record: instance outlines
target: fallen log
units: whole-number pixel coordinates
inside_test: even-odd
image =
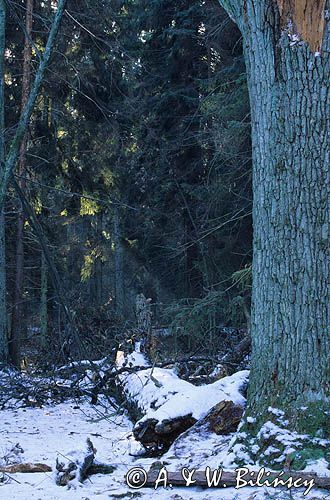
[[[147,474],[147,478],[141,473],[139,478],[136,473],[134,483],[134,487],[150,487],[154,488],[158,481],[158,485],[163,486],[198,486],[207,488],[214,487],[223,488],[230,487],[259,486],[272,486],[277,487],[290,485],[295,488],[300,487],[316,487],[324,489],[330,489],[330,477],[322,476],[317,476],[317,474],[301,472],[291,472],[279,473],[267,471],[263,469],[256,471],[249,471],[245,468],[239,469],[236,471],[223,471],[222,469],[212,470],[208,468],[204,471],[196,471],[190,476],[191,482],[186,482],[190,475],[188,469],[184,469],[180,472],[174,472],[158,469],[159,470],[151,469]],[[130,480],[128,474],[125,477],[127,485],[130,485]],[[281,480],[278,484],[274,482]],[[239,476],[239,470],[242,471]]]
[[[235,404],[231,401],[221,401],[210,410],[204,417],[197,421],[189,414],[183,417],[179,417],[171,419],[165,419],[161,421],[152,418],[145,420],[141,420],[137,422],[133,429],[133,434],[136,440],[140,442],[145,448],[149,456],[156,456],[167,450],[178,437],[190,429],[197,433],[205,434],[205,432],[220,435],[227,435],[236,431],[241,419],[243,412],[243,407]]]
[[[17,463],[19,464],[14,464],[0,467],[0,472],[3,473],[13,474],[16,473],[33,473],[52,472],[52,468],[49,465],[40,463]]]
[[[227,366],[231,374],[240,364],[243,360],[251,351],[251,337],[249,333],[239,342],[239,344],[224,356],[220,362]]]
[[[220,428],[226,433],[235,431],[242,413],[245,401],[242,392],[245,388],[247,383],[248,371],[243,371],[216,381],[212,384],[196,386],[185,380],[180,379],[173,369],[168,369],[150,366],[144,354],[138,350],[128,355],[120,351],[117,361],[117,373],[124,368],[130,367],[130,371],[122,372],[117,376],[117,382],[126,398],[126,406],[135,424],[133,430],[134,438],[143,445],[148,456],[158,456],[166,452],[177,437],[195,424],[199,420],[206,417],[207,413],[218,403],[226,401],[227,404],[221,407],[222,413],[218,415],[217,429],[220,434]],[[216,420],[215,414],[219,408],[208,418]],[[138,371],[133,370],[135,366],[144,367]],[[209,429],[215,429],[215,423]],[[226,427],[225,419],[229,419]]]
[[[241,420],[244,410],[242,406],[236,405],[231,401],[221,401],[210,410],[205,417],[201,418],[194,426],[196,432],[201,429],[220,435],[227,435],[236,431]]]
[[[142,444],[146,450],[146,455],[151,456],[157,456],[163,454],[168,449],[178,436],[184,432],[196,423],[196,419],[190,414],[172,419],[165,419],[160,422],[157,419],[151,418],[137,422],[133,429],[133,434],[136,440]]]

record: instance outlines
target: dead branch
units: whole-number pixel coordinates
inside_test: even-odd
[[[0,472],[3,473],[35,473],[50,472],[53,470],[52,469],[49,465],[40,463],[18,463],[20,464],[16,464],[0,467]]]

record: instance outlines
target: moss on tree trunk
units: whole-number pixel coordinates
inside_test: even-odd
[[[274,442],[260,435],[267,421],[272,421],[283,429],[327,437],[329,432],[325,411],[329,411],[330,383],[328,360],[330,343],[329,236],[330,153],[329,149],[330,121],[330,49],[329,22],[325,23],[322,45],[317,53],[312,52],[313,44],[303,39],[294,19],[283,20],[283,14],[274,0],[236,0],[228,3],[232,4],[231,14],[240,12],[236,19],[243,34],[250,95],[253,142],[253,192],[254,198],[253,287],[251,325],[252,347],[252,367],[245,420],[237,443],[245,442],[245,449],[253,459]],[[299,451],[301,447],[324,450],[319,441],[309,442],[307,438],[296,436],[298,441],[291,446]],[[283,410],[279,423],[269,407]],[[277,463],[283,463],[287,458],[283,446],[281,457]],[[325,16],[324,9],[320,15]]]

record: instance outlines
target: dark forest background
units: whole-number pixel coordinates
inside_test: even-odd
[[[54,286],[54,276],[43,254],[35,229],[24,215],[24,260],[17,259],[20,236],[17,227],[22,208],[14,188],[10,189],[5,206],[7,270],[8,326],[10,335],[18,331],[22,342],[22,359],[30,349],[42,363],[73,356],[76,336],[86,352],[95,359],[118,345],[122,333],[136,327],[135,307],[136,296],[141,294],[150,299],[153,327],[169,329],[176,349],[185,352],[211,353],[233,341],[233,336],[244,335],[249,322],[252,248],[250,115],[241,34],[216,0],[110,0],[72,1],[68,4],[56,45],[29,128],[23,167],[16,170],[16,178],[33,209],[45,235],[62,284],[61,298]],[[24,35],[26,2],[11,2],[7,15],[6,84],[6,143],[10,142],[21,111]],[[52,16],[52,3],[35,1],[31,37],[33,41],[31,73],[37,67],[38,51],[43,51]],[[24,278],[17,287],[19,272]],[[71,313],[66,315],[64,303]]]

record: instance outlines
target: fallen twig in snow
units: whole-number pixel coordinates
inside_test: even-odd
[[[67,464],[60,462],[57,458],[56,464],[56,468],[57,472],[56,477],[56,483],[60,486],[65,486],[71,484],[75,481],[81,482],[88,476],[87,472],[93,463],[96,451],[90,439],[88,437],[87,442],[87,449],[83,452],[74,452],[70,454],[69,459]]]
[[[82,482],[89,476],[95,474],[111,474],[117,468],[109,464],[106,464],[94,462],[95,458],[96,450],[89,438],[87,440],[87,448],[83,451],[76,451],[71,453],[67,458],[67,463],[56,461],[56,476],[55,480],[57,485],[62,486],[73,486],[78,482]]]
[[[33,473],[50,472],[53,470],[52,469],[49,465],[40,463],[20,463],[16,464],[10,465],[0,467],[0,472],[3,473],[13,474],[14,473]]]

